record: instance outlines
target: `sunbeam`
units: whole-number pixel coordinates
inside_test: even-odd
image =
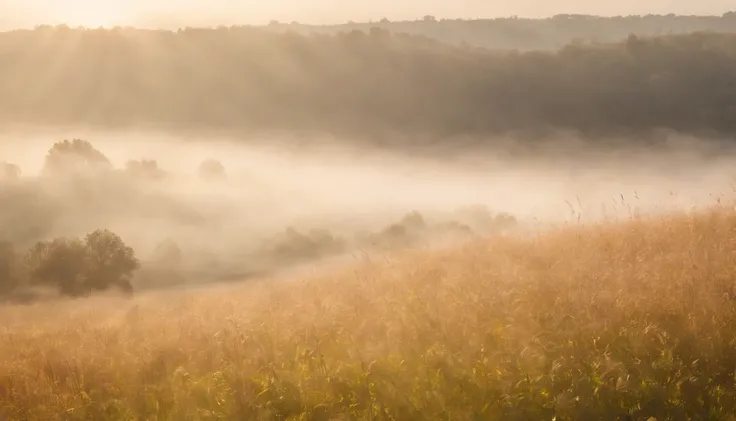
[[[75,27],[79,26],[91,28],[104,27],[110,27],[128,25],[134,22],[133,10],[128,2],[123,0],[66,0],[68,1],[49,2],[43,12],[49,22],[64,24]]]

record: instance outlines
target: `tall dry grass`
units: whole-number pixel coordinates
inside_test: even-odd
[[[250,419],[339,420],[503,420],[686,419],[733,420],[736,412],[736,212],[720,209],[711,212],[560,230],[532,239],[509,239],[478,243],[447,252],[413,253],[388,262],[365,262],[336,274],[303,281],[265,282],[227,289],[148,295],[130,301],[108,298],[0,309],[0,413],[10,420],[245,420]]]

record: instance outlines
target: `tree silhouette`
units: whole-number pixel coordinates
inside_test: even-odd
[[[413,211],[406,214],[401,220],[400,224],[408,230],[412,232],[420,232],[426,229],[427,225],[423,216],[419,211]]]
[[[345,241],[341,238],[335,236],[328,231],[323,229],[314,229],[305,234],[297,230],[292,227],[288,227],[281,235],[276,236],[272,242],[265,247],[264,252],[279,260],[285,261],[291,263],[333,255],[339,254],[345,250]]]
[[[60,293],[70,296],[80,296],[85,293],[84,276],[86,260],[86,249],[84,243],[76,239],[59,238],[49,241],[36,243],[27,253],[26,260],[32,283],[39,285],[58,287]]]
[[[413,211],[404,215],[399,222],[391,224],[375,234],[369,236],[367,240],[373,246],[377,246],[383,248],[395,248],[409,246],[417,241],[426,233],[428,226],[422,214],[417,211]]]
[[[131,280],[134,271],[141,267],[133,249],[125,244],[119,236],[108,230],[96,230],[85,237],[86,252],[87,256],[85,271],[85,289],[91,291],[98,291],[105,290],[111,287],[117,287],[126,292],[132,291]]]
[[[225,168],[220,161],[213,159],[207,159],[200,164],[199,169],[199,174],[201,178],[208,180],[221,180],[226,178]]]
[[[149,160],[143,159],[141,160],[129,160],[126,164],[126,172],[132,176],[152,180],[160,180],[165,176],[165,172],[161,169],[160,169],[156,160]]]
[[[70,172],[74,173],[79,172],[95,172],[101,170],[107,170],[111,169],[112,165],[105,155],[91,145],[88,141],[80,139],[57,141],[49,150],[45,160],[44,172],[51,174],[57,174]]]
[[[132,292],[131,279],[132,275],[140,266],[133,249],[124,244],[120,237],[107,230],[97,230],[87,235],[84,240],[61,238],[35,244],[28,252],[25,259],[32,282],[39,285],[56,286],[62,294],[75,297],[87,295],[95,291],[100,291],[115,287],[127,292]]]

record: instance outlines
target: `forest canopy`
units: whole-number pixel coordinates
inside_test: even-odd
[[[426,37],[392,33],[378,28],[330,35],[283,33],[245,27],[156,31],[123,28],[90,30],[61,27],[0,33],[0,121],[44,125],[90,124],[109,127],[154,126],[170,129],[224,129],[244,132],[266,130],[305,130],[363,136],[389,132],[424,134],[415,138],[494,134],[527,130],[569,129],[597,134],[665,128],[692,133],[736,134],[736,33],[698,33],[652,37],[631,36],[618,43],[574,43],[554,52],[495,51],[467,46],[451,46]]]
[[[615,42],[620,41],[632,33],[641,36],[654,36],[668,34],[681,34],[704,31],[711,32],[736,32],[736,11],[717,16],[649,15],[636,15],[607,17],[577,14],[559,14],[549,18],[541,19],[524,18],[515,16],[486,19],[441,19],[428,14],[420,19],[409,21],[392,21],[385,19],[375,22],[352,22],[335,25],[311,25],[295,22],[285,23],[274,21],[269,24],[267,29],[278,32],[293,31],[302,34],[316,33],[331,34],[355,30],[366,31],[376,27],[393,32],[430,37],[449,44],[460,45],[464,44],[493,49],[548,50],[559,49],[576,40],[590,40],[598,42]]]

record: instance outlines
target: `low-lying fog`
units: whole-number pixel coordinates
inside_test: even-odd
[[[58,132],[0,134],[0,160],[18,165],[23,173],[17,181],[4,181],[0,188],[0,240],[29,242],[61,236],[80,236],[99,227],[117,232],[145,261],[166,239],[175,242],[183,252],[196,251],[234,262],[289,227],[305,232],[318,228],[346,238],[383,229],[412,211],[419,211],[427,221],[450,222],[473,225],[460,210],[484,204],[493,214],[505,212],[518,218],[519,225],[630,216],[632,211],[650,212],[712,205],[721,197],[733,197],[734,156],[708,157],[692,138],[672,137],[680,145],[666,152],[621,152],[615,155],[586,153],[578,143],[567,141],[552,149],[555,153],[518,157],[489,150],[420,157],[374,149],[323,146],[306,148],[311,140],[280,142],[218,138],[182,139],[170,134]],[[107,157],[116,171],[92,177],[56,177],[43,174],[45,156],[55,141],[77,138],[86,140]],[[129,160],[155,160],[163,177],[136,177],[124,171]],[[201,162],[210,159],[220,161],[227,176],[222,179],[203,179],[198,172]]]

